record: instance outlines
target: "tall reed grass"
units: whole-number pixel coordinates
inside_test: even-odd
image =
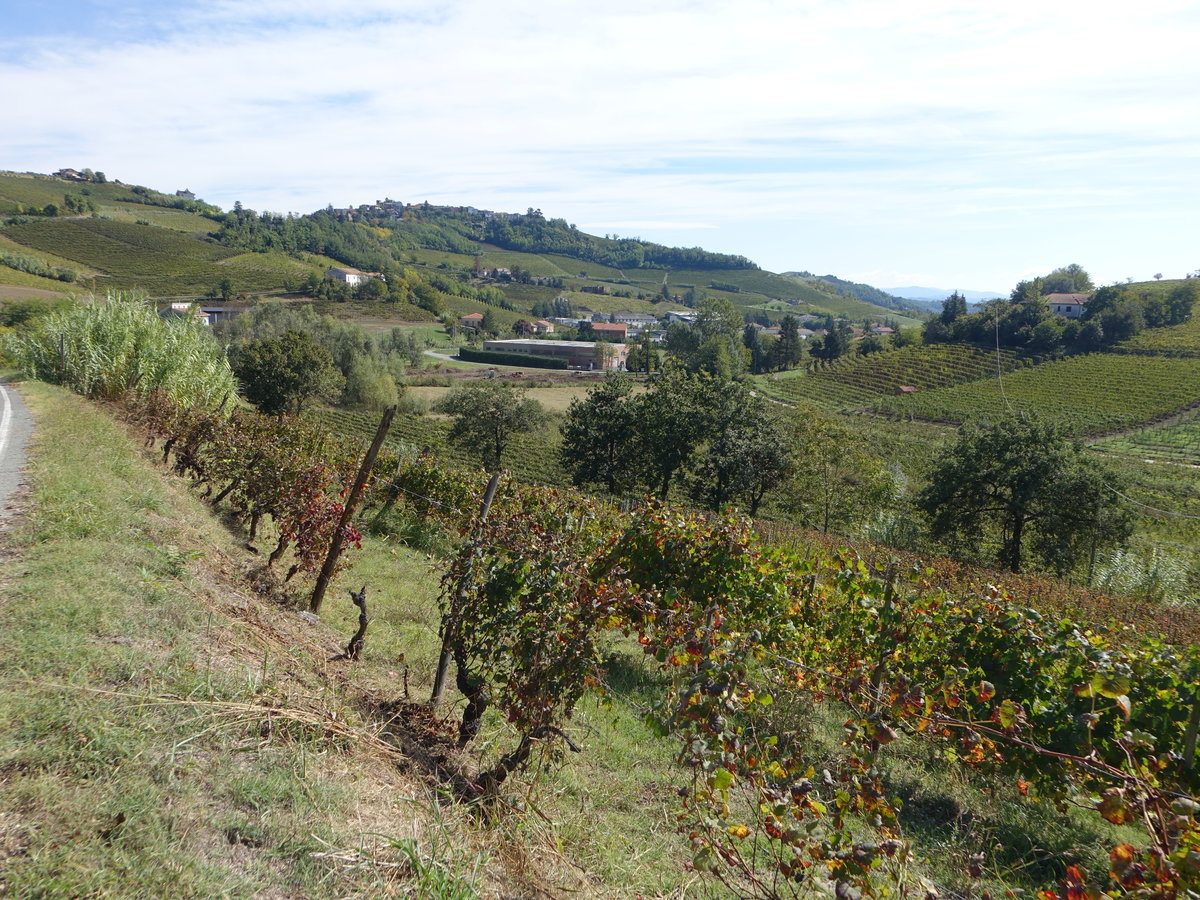
[[[106,299],[42,317],[31,330],[9,336],[9,352],[24,376],[62,385],[93,399],[116,399],[130,393],[146,393],[159,388],[188,406],[213,406],[237,391],[237,384],[224,353],[202,324],[184,319],[164,320],[144,297],[128,293],[110,291]]]

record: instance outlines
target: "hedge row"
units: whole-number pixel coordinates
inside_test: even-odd
[[[568,369],[568,362],[564,359],[517,353],[511,353],[496,351],[479,350],[465,347],[459,349],[459,357],[466,361],[488,363],[499,365],[554,369]]]

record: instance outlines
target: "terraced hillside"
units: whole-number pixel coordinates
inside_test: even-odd
[[[764,393],[786,402],[806,401],[831,410],[863,407],[895,394],[901,386],[915,387],[921,392],[993,377],[999,365],[1001,371],[1008,372],[1027,364],[1027,358],[1011,351],[996,352],[966,345],[944,345],[906,347],[896,351],[844,358],[821,370],[810,374],[796,372],[759,379]]]
[[[1029,410],[1068,429],[1073,435],[1086,436],[1136,426],[1200,403],[1200,367],[1194,359],[1107,353],[1098,353],[1064,359],[1017,371],[998,379],[971,382],[916,395],[879,400],[876,410],[899,416],[954,423],[999,417],[1007,410]]]

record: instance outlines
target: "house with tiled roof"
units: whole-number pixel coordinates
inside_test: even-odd
[[[1071,319],[1077,319],[1082,316],[1085,306],[1092,295],[1088,293],[1052,293],[1045,296],[1045,300],[1049,306],[1050,312]]]

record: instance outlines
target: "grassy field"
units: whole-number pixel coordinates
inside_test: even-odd
[[[569,482],[558,463],[557,450],[559,439],[556,423],[550,423],[534,432],[514,436],[504,456],[505,467],[521,473],[520,481],[551,486],[563,486]],[[448,443],[447,436],[450,425],[449,418],[437,415],[397,415],[387,439],[386,447],[411,456],[427,446],[454,465],[466,468],[479,468],[479,458]],[[313,418],[324,423],[336,433],[346,435],[359,435],[367,442],[378,424],[379,414],[327,409],[309,413]]]
[[[106,216],[115,220],[133,222],[140,220],[146,221],[155,226],[185,233],[203,236],[215,232],[219,229],[218,223],[188,211],[136,203],[117,203],[102,208]]]
[[[528,397],[537,401],[550,413],[564,413],[573,400],[584,398],[593,385],[588,384],[530,388],[527,392]],[[449,392],[453,388],[412,386],[406,389],[407,394],[426,403],[432,404]]]

